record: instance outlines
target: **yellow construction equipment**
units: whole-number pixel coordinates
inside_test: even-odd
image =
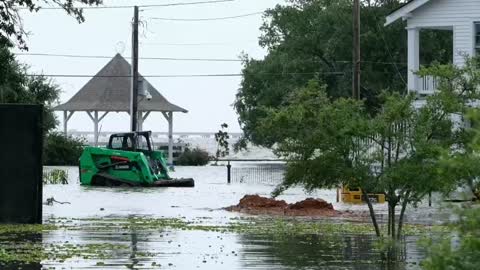
[[[362,190],[359,188],[351,188],[347,186],[343,186],[339,191],[341,192],[341,201],[345,203],[360,204],[366,203],[364,202]],[[371,193],[373,194],[368,194],[368,196],[369,200],[373,203],[385,203],[386,201],[385,194],[379,193]]]

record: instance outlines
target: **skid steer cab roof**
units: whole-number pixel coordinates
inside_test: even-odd
[[[139,132],[132,132],[112,134],[110,137],[107,147],[109,149],[121,150],[126,151],[146,151],[150,152],[153,151],[153,143],[151,139],[151,131],[143,131]]]

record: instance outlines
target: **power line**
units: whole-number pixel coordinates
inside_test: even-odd
[[[141,5],[137,5],[138,7],[143,8],[163,7],[180,6],[196,5],[209,4],[229,2],[237,1],[235,0],[209,0],[211,1],[207,1],[185,2],[174,3],[162,4],[157,4]],[[134,5],[124,5],[120,6],[92,6],[78,7],[74,7],[72,8],[81,9],[123,9],[132,8],[136,6]],[[45,10],[64,10],[64,8],[62,7],[40,7],[40,9]],[[18,7],[18,9],[30,9],[27,7]]]
[[[165,57],[141,57],[138,59],[147,60],[151,60],[174,61],[190,61],[213,62],[241,62],[244,60],[232,58],[187,58]],[[20,56],[30,56],[53,57],[77,58],[90,59],[111,59],[111,56],[101,55],[89,55],[67,54],[40,53],[15,53],[15,55]],[[375,64],[390,65],[407,65],[407,63],[399,62],[394,62],[372,61],[360,61],[363,63]],[[349,64],[353,61],[333,61],[339,63],[344,63]],[[319,60],[317,60],[310,60],[313,62],[323,62]],[[124,57],[127,59],[131,59],[131,57]]]
[[[184,74],[162,75],[142,75],[142,77],[147,78],[189,78],[212,77],[240,77],[245,75],[243,74],[232,73],[230,74]],[[131,75],[93,75],[71,74],[26,74],[26,76],[33,77],[39,76],[63,78],[131,78]],[[280,76],[291,75],[345,75],[345,72],[308,72],[304,73],[260,73],[263,75],[278,75]]]
[[[383,29],[384,28],[379,25],[378,21],[376,23],[375,23],[382,39],[384,43],[386,49],[388,53],[392,60],[394,59],[393,55],[389,47],[384,35]],[[403,78],[403,76],[398,67],[396,63],[393,64],[393,65],[399,77],[405,85],[409,86],[408,85],[407,81]],[[378,18],[377,16],[374,17],[378,20]]]
[[[147,60],[152,60],[175,61],[193,61],[214,62],[242,62],[242,60],[240,59],[213,58],[185,58],[163,57],[141,57],[138,59]],[[111,56],[95,55],[86,55],[66,54],[62,54],[40,53],[15,53],[15,55],[22,56],[34,56],[57,57],[73,58],[96,59],[111,59]],[[128,59],[131,59],[131,57],[124,57]]]
[[[263,14],[263,12],[255,12],[253,13],[244,14],[233,16],[220,17],[206,18],[173,18],[153,17],[149,18],[153,20],[173,21],[195,22],[202,21],[210,21],[227,20],[231,19],[242,18]]]
[[[228,46],[241,44],[249,42],[250,43],[259,42],[256,40],[243,40],[245,41],[241,41],[233,42],[235,41],[229,42],[209,42],[189,43],[172,43],[152,42],[141,42],[142,45],[153,46]]]

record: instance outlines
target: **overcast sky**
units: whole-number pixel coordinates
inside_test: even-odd
[[[219,58],[236,59],[243,51],[255,58],[262,58],[266,53],[258,44],[262,15],[219,21],[174,21],[154,20],[153,17],[184,19],[196,19],[233,16],[263,11],[286,1],[282,0],[237,0],[232,2],[203,5],[141,8],[140,18],[147,23],[141,28],[140,47],[140,57],[209,58]],[[86,23],[80,24],[60,10],[41,10],[38,14],[22,13],[26,30],[30,32],[28,44],[31,53],[43,53],[114,56],[117,52],[127,57],[131,56],[131,22],[134,9],[87,9],[85,13]],[[240,131],[236,115],[232,106],[241,81],[240,77],[210,77],[206,78],[147,78],[170,102],[190,110],[188,114],[174,114],[174,131],[217,131],[221,123],[229,123],[231,132]],[[241,73],[241,62],[199,62],[177,61],[140,60],[139,72],[146,75]],[[20,61],[31,66],[30,73],[59,74],[96,74],[110,59],[89,59],[34,56],[17,56]],[[62,88],[61,102],[67,102],[89,79],[87,78],[55,78],[56,83]],[[128,115],[123,113],[112,113],[101,122],[102,131],[124,131],[129,129]],[[105,0],[105,5],[139,5],[184,2],[194,2],[198,0]],[[80,112],[75,114],[69,122],[69,129],[85,131],[93,130],[93,124],[86,114]],[[167,123],[160,114],[156,112],[144,123],[144,130],[167,131]],[[60,120],[64,119],[58,114]]]

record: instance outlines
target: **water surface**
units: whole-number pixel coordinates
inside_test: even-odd
[[[258,194],[267,197],[276,186],[272,183],[226,183],[226,168],[222,166],[177,167],[173,177],[193,177],[196,181],[196,188],[102,188],[86,187],[78,185],[78,168],[68,167],[70,185],[48,185],[44,187],[44,199],[54,197],[57,201],[70,203],[44,206],[44,221],[48,223],[60,221],[67,225],[74,224],[75,229],[64,229],[20,235],[0,235],[0,259],[2,249],[13,250],[18,254],[47,251],[57,256],[28,264],[22,264],[22,269],[207,269],[393,269],[418,269],[424,254],[417,244],[418,237],[405,237],[402,253],[398,255],[399,262],[388,265],[382,262],[382,254],[376,247],[376,239],[370,235],[358,234],[272,235],[168,228],[148,229],[108,226],[99,229],[92,224],[104,220],[116,220],[137,217],[159,219],[172,218],[201,224],[218,226],[240,221],[248,215],[223,211],[223,207],[236,204],[245,194]],[[365,206],[355,206],[336,202],[336,190],[322,190],[307,195],[300,187],[288,191],[279,198],[291,203],[310,197],[321,198],[333,203],[337,210],[367,211]],[[406,216],[409,222],[434,224],[446,219],[438,212],[439,204],[430,207],[425,203],[417,209],[409,209]],[[66,252],[74,253],[73,258],[62,259],[60,255]],[[385,205],[375,205],[379,213],[386,213]],[[17,269],[17,263],[7,266],[3,265],[1,269]]]

